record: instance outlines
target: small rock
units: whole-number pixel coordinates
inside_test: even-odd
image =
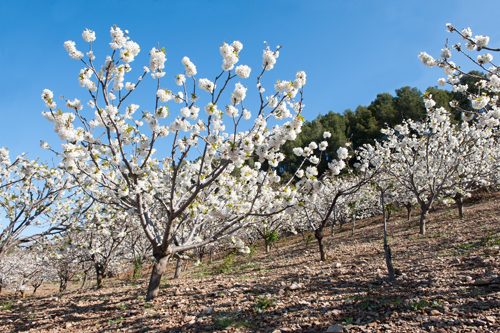
[[[214,310],[214,307],[209,307],[211,308],[207,308],[204,312],[207,314],[211,314]]]
[[[330,325],[326,331],[324,332],[327,333],[336,333],[343,332],[343,326],[341,325]]]
[[[67,322],[65,326],[66,326],[67,329],[72,327],[72,323],[68,322]]]
[[[490,316],[486,316],[485,318],[488,322],[493,323],[497,322],[496,321],[494,317]]]
[[[474,322],[477,326],[478,325],[483,326],[487,324],[487,322],[479,319],[475,319]]]
[[[186,315],[183,319],[184,322],[188,322],[195,321],[196,317],[194,316],[192,316]]]
[[[473,278],[469,276],[468,276],[464,279],[468,282],[469,282],[473,280]]]
[[[279,295],[283,295],[285,292],[285,290],[284,289],[280,289],[278,292]]]
[[[441,314],[441,312],[435,309],[434,309],[430,311],[430,314],[433,316],[440,316]]]
[[[296,290],[302,287],[301,286],[301,285],[297,283],[294,283],[287,288],[290,290]]]
[[[452,264],[460,264],[461,262],[459,258],[457,258],[453,260],[449,263]]]
[[[482,286],[489,285],[489,282],[479,279],[477,280],[475,280],[474,283],[475,286]]]
[[[492,247],[488,247],[484,248],[483,252],[486,254],[491,254],[489,255],[497,254],[499,252],[499,248],[498,246],[494,246]]]
[[[376,327],[378,324],[376,322],[372,322],[367,325],[369,327]]]
[[[292,331],[292,329],[285,327],[283,327],[279,329],[281,332],[282,333],[291,333]]]
[[[339,268],[343,265],[340,263],[334,263],[333,266],[333,268]]]

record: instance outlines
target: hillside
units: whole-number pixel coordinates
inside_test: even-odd
[[[313,238],[308,247],[300,234],[280,241],[267,255],[262,244],[249,257],[239,254],[232,258],[222,255],[211,263],[196,267],[190,263],[180,279],[172,280],[174,265],[162,284],[161,296],[149,303],[143,302],[148,280],[147,274],[137,281],[110,279],[102,290],[87,289],[77,290],[79,283],[75,282],[65,294],[57,294],[57,285],[44,285],[35,296],[19,299],[4,291],[1,297],[0,332],[204,332],[334,332],[339,331],[360,332],[495,332],[500,328],[500,260],[499,256],[500,234],[500,195],[494,194],[466,206],[464,220],[459,220],[454,207],[441,207],[429,215],[427,236],[418,235],[418,213],[408,223],[403,212],[393,215],[388,227],[395,268],[399,271],[394,283],[388,283],[383,255],[381,218],[374,218],[357,221],[355,234],[351,237],[350,225],[335,228],[335,235],[327,237],[330,261],[320,263],[317,245]],[[226,273],[215,274],[218,269]]]

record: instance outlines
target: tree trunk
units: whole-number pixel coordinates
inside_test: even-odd
[[[461,218],[462,220],[464,216],[463,213],[463,203],[462,196],[459,196],[458,193],[455,197],[455,199],[457,206],[460,220]]]
[[[318,229],[317,229],[314,234],[318,242],[320,253],[320,260],[323,261],[327,261],[327,258],[325,248],[323,242],[323,232],[322,228]]]
[[[269,242],[267,241],[265,241],[266,254],[267,253],[269,253],[271,248],[271,246]]]
[[[211,264],[212,263],[212,259],[213,249],[210,249],[209,258],[209,263]]]
[[[160,285],[162,276],[165,272],[167,265],[170,256],[166,255],[167,256],[163,256],[157,255],[159,256],[155,256],[156,261],[153,266],[147,292],[146,299],[147,302],[153,299],[158,296],[159,290]]]
[[[353,214],[352,221],[352,236],[354,236],[355,224],[356,220],[356,216],[357,215]]]
[[[174,275],[174,279],[180,278],[182,270],[183,259],[177,259],[176,267]]]
[[[33,288],[34,288],[33,292],[33,296],[35,294],[37,290],[40,286],[42,284],[37,284],[39,285],[34,285]]]
[[[405,206],[407,210],[407,221],[410,221],[411,220],[412,206],[411,204],[407,204],[407,206],[405,203]]]
[[[395,271],[392,262],[392,255],[390,247],[387,243],[385,244],[384,245],[385,257],[389,275],[389,280],[390,282],[394,281],[395,275]]]
[[[96,284],[96,288],[98,289],[102,288],[104,284],[103,282],[105,273],[105,269],[103,266],[103,265],[97,263],[95,264],[96,276],[96,280],[97,278]]]
[[[66,291],[67,287],[67,282],[69,281],[65,278],[61,278],[60,281],[60,285],[59,292],[63,292]]]
[[[389,275],[389,281],[392,282],[394,281],[395,273],[394,268],[392,262],[392,256],[390,247],[387,243],[387,221],[385,212],[384,193],[382,190],[381,195],[381,199],[383,214],[384,239],[384,247],[386,263]]]
[[[87,280],[88,272],[86,269],[84,272],[84,275],[82,283],[79,289],[84,289],[85,287],[86,282]]]
[[[426,223],[425,219],[427,214],[427,209],[423,209],[421,214],[420,221],[420,233],[421,235],[425,235],[426,231]]]
[[[22,290],[21,293],[22,298],[25,299],[26,297],[26,291],[24,290]]]

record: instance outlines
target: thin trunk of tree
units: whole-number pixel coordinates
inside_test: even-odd
[[[88,274],[88,270],[85,270],[84,273],[83,280],[81,285],[79,289],[84,289],[86,284]]]
[[[61,277],[63,278],[60,278],[60,283],[59,292],[63,292],[66,291],[67,287],[67,284],[68,280],[69,279]]]
[[[322,261],[326,261],[327,259],[325,248],[323,241],[323,228],[320,227],[320,228],[315,231],[314,235],[318,242],[320,253],[320,260]]]
[[[389,275],[389,280],[390,282],[394,281],[395,275],[395,271],[392,262],[392,255],[390,247],[387,242],[387,221],[385,212],[384,193],[382,190],[381,195],[381,201],[383,209],[383,216],[384,238],[384,247],[386,263]]]
[[[457,205],[459,216],[460,219],[463,219],[464,215],[463,214],[463,202],[462,195],[461,195],[457,193],[454,198]]]
[[[357,214],[353,213],[352,220],[352,236],[354,236],[355,225],[356,219],[356,215]]]
[[[420,233],[421,235],[425,235],[426,231],[426,216],[428,211],[425,207],[422,211],[420,219]]]
[[[174,279],[180,278],[181,272],[182,272],[182,268],[183,260],[181,259],[177,259],[176,267],[174,275]]]
[[[412,206],[411,204],[405,204],[405,206],[407,210],[407,221],[410,221],[411,220]]]
[[[33,296],[35,294],[37,290],[41,285],[42,284],[35,284],[37,285],[33,285],[34,290],[33,291]]]
[[[265,242],[266,253],[269,253],[271,248],[271,245],[266,239]]]

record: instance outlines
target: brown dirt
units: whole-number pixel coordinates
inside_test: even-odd
[[[4,309],[11,303],[13,308],[0,311],[0,332],[275,332],[325,332],[330,325],[342,325],[345,332],[496,332],[500,330],[500,261],[498,250],[500,243],[500,198],[497,194],[465,207],[465,219],[459,220],[453,207],[442,207],[429,215],[427,236],[418,235],[418,216],[413,217],[411,222],[405,221],[404,212],[394,215],[389,222],[389,233],[395,268],[399,271],[395,283],[388,282],[383,254],[381,217],[357,221],[357,228],[352,238],[349,224],[342,230],[335,228],[336,235],[326,237],[330,261],[320,262],[315,239],[308,248],[300,235],[281,240],[277,248],[266,254],[261,243],[253,257],[236,255],[228,272],[221,274],[213,273],[223,263],[223,257],[201,267],[189,266],[181,279],[169,280],[173,273],[174,265],[162,285],[160,296],[152,302],[145,303],[144,296],[148,281],[146,277],[135,282],[116,279],[107,280],[104,289],[75,290],[80,284],[70,284],[68,293],[58,294],[57,284],[46,284],[36,295],[20,300],[7,292],[0,296],[0,301]]]

